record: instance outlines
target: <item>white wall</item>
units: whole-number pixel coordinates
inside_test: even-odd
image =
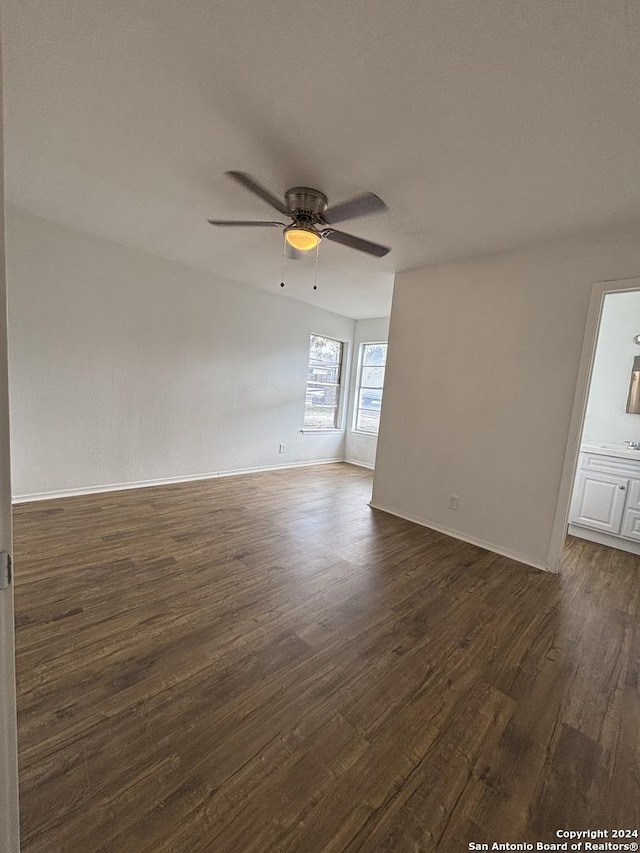
[[[344,458],[344,434],[302,434],[309,335],[314,332],[353,342],[354,321],[275,294],[267,293],[18,212],[9,212],[7,237],[9,304],[9,337],[13,486],[14,496],[21,496],[330,459]],[[284,456],[278,452],[280,443],[287,445]]]
[[[625,410],[632,368],[635,356],[640,356],[640,347],[633,342],[633,337],[640,334],[640,291],[608,294],[605,298],[593,368],[583,435],[584,442],[607,443],[623,443],[628,440],[640,441],[640,415],[627,414]]]
[[[600,280],[629,278],[640,274],[640,241],[634,228],[551,242],[529,248],[405,272],[396,276],[390,331],[384,407],[382,413],[373,497],[374,505],[542,567],[552,564],[550,548],[592,283]],[[459,511],[447,508],[449,494],[459,495]]]
[[[389,317],[357,320],[355,326],[352,369],[350,383],[351,388],[347,427],[345,450],[345,459],[350,462],[372,468],[375,464],[377,445],[377,436],[361,432],[357,432],[353,429],[355,402],[355,390],[357,386],[359,344],[369,342],[386,342],[388,338]]]

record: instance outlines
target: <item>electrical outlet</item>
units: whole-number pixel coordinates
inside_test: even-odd
[[[450,510],[458,510],[459,496],[455,495],[450,495],[449,497],[449,501],[448,506]]]
[[[286,449],[286,447],[284,443],[280,443],[279,448],[279,452],[280,454],[284,454]]]

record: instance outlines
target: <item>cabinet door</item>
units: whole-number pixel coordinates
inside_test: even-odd
[[[636,541],[640,541],[640,511],[636,509],[629,509],[628,507],[624,514],[621,530],[621,535],[625,537]]]
[[[586,471],[581,471],[578,478],[576,494],[571,515],[571,522],[612,534],[619,534],[629,481],[625,478],[604,474],[593,473]]]
[[[630,508],[640,510],[640,480],[631,479],[629,484],[628,495],[627,508]]]

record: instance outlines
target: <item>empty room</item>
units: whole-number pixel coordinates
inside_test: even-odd
[[[293,2],[2,0],[3,263],[0,271],[0,441],[0,853],[325,853],[455,853],[472,850],[637,850],[640,810],[640,6],[630,0],[504,0]]]

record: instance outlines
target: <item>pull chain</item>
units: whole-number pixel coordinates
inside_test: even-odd
[[[319,250],[320,242],[318,242],[316,246],[316,255],[315,262],[314,277],[314,281],[313,290],[316,291],[317,289],[317,272],[318,268]]]
[[[283,240],[283,247],[281,271],[281,278],[280,287],[285,288],[284,274],[284,270],[286,255],[286,236]],[[315,291],[318,289],[317,284],[317,276],[319,257],[319,249],[320,243],[318,242],[316,249],[314,272],[314,279],[313,290]]]

